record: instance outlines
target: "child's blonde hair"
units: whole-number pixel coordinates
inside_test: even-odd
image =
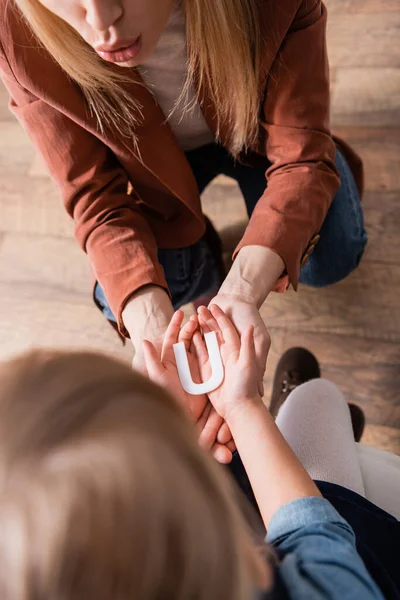
[[[230,149],[234,155],[255,143],[259,134],[260,88],[259,83],[261,38],[257,0],[183,0],[183,8],[186,12],[188,55],[188,69],[187,80],[178,106],[183,104],[190,85],[194,82],[199,94],[198,100],[202,102],[201,89],[203,83],[207,88],[216,111],[217,137],[221,123],[225,123],[230,134]],[[136,141],[135,128],[141,115],[140,107],[126,90],[126,85],[130,80],[128,72],[103,61],[72,27],[48,10],[37,0],[14,0],[29,23],[36,36],[69,76],[80,85],[92,111],[96,116],[101,129],[109,125]]]
[[[163,391],[119,362],[97,354],[35,351],[2,366],[0,372],[0,600],[243,600],[251,597],[254,588],[266,582],[263,559],[253,544],[234,500],[230,484],[221,468],[199,449],[193,431],[178,405]]]

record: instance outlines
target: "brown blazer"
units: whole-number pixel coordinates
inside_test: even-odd
[[[144,120],[137,130],[141,161],[132,144],[111,130],[100,133],[79,88],[71,82],[59,66],[37,42],[12,1],[0,0],[0,74],[10,93],[10,106],[46,162],[61,192],[66,209],[75,220],[77,240],[89,256],[96,277],[103,287],[114,314],[118,315],[122,331],[121,312],[129,296],[142,286],[152,283],[168,288],[163,271],[157,260],[157,248],[176,248],[194,244],[202,235],[205,228],[197,185],[186,159],[153,96],[142,86],[136,85],[140,77],[132,71],[132,83],[127,87],[143,106]],[[281,256],[286,266],[286,275],[277,282],[276,290],[284,291],[290,282],[296,289],[301,262],[312,240],[319,231],[332,199],[339,186],[339,178],[334,162],[336,147],[329,130],[329,76],[325,34],[327,13],[321,0],[260,0],[260,17],[263,35],[260,87],[263,92],[258,145],[252,149],[274,163],[267,173],[268,186],[259,201],[237,250],[246,245],[262,245],[271,248]],[[215,132],[214,111],[206,90],[202,90],[204,114],[211,130]],[[361,163],[348,147],[343,147],[361,188]],[[221,130],[222,144],[227,141],[227,126]]]

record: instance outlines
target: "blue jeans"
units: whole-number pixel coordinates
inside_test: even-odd
[[[364,251],[367,240],[363,222],[363,213],[357,188],[353,176],[347,163],[342,154],[337,149],[336,164],[340,174],[341,185],[332,202],[320,232],[321,238],[309,260],[300,273],[300,282],[312,287],[323,287],[342,280],[358,266]],[[159,262],[163,267],[175,309],[183,305],[212,292],[221,284],[215,262],[205,240],[202,239],[192,246],[180,249],[160,249],[158,254]],[[186,156],[196,179],[200,194],[217,175],[223,174],[236,180],[242,192],[249,217],[266,187],[265,172],[269,165],[267,158],[262,168],[253,168],[236,163],[224,148],[216,144],[212,144],[187,152]],[[97,301],[108,319],[115,321],[101,286],[97,285],[95,293]]]

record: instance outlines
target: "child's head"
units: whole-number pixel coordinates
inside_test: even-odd
[[[1,600],[170,600],[212,600],[249,598],[253,588],[261,584],[266,575],[261,556],[253,546],[222,468],[199,449],[192,429],[178,406],[165,392],[120,363],[99,355],[84,353],[34,352],[2,366],[0,372],[0,594]]]

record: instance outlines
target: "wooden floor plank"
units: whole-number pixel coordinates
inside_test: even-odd
[[[334,15],[344,15],[344,14],[348,15],[352,11],[352,7],[354,3],[354,0],[324,0],[324,4],[325,4],[328,10],[328,22],[332,17]]]
[[[400,127],[392,128],[378,128],[347,126],[341,127],[335,126],[333,129],[336,134],[344,139],[353,146],[363,159],[365,174],[365,187],[367,192],[374,191],[379,191],[396,192],[400,191]]]
[[[400,455],[400,433],[399,429],[384,426],[372,425],[367,424],[362,438],[361,443],[374,447],[379,448],[382,450]]]
[[[332,95],[332,122],[335,126],[344,125],[360,125],[370,127],[383,127],[398,126],[400,122],[400,68],[383,68],[379,67],[373,68],[337,68],[335,82]]]
[[[241,193],[236,182],[229,178],[225,177],[218,177],[206,190],[203,194],[202,199],[202,204],[203,212],[208,215],[213,222],[217,230],[221,231],[227,224],[226,214],[229,214],[229,224],[240,223],[247,220],[247,214],[245,204]]]
[[[396,13],[400,13],[400,5],[398,0],[350,0],[352,7],[352,11],[356,12],[371,13],[382,13],[380,12],[389,13],[391,12]],[[337,2],[337,0],[333,0],[333,2]]]
[[[33,234],[58,237],[72,237],[74,228],[73,223],[63,207],[59,192],[49,178],[31,178],[21,174],[20,176],[0,177],[0,232],[5,232],[28,235]]]
[[[390,263],[399,264],[400,260],[399,236],[400,226],[400,192],[394,193],[373,193],[371,192],[364,195],[363,204],[365,216],[365,226],[368,233],[369,239],[365,257],[370,261],[378,261],[384,263]]]
[[[7,319],[0,319],[0,340],[7,340],[6,344],[0,344],[0,359],[4,359],[31,348],[40,347],[49,347],[70,349],[85,348],[105,352],[129,361],[132,357],[133,352],[129,345],[124,348],[116,334],[98,311],[94,310],[89,300],[87,304],[79,303],[71,303],[68,297],[66,302],[50,299],[30,299],[18,293],[20,289],[11,290],[0,284],[2,303],[2,314],[7,315]]]
[[[0,122],[1,131],[0,140],[0,181],[15,176],[17,179],[28,174],[29,169],[34,159],[35,151],[31,144],[27,135],[20,125],[16,120]]]
[[[399,46],[400,32],[400,11],[391,15],[389,20],[387,13],[365,14],[349,13],[345,20],[342,13],[331,14],[328,20],[328,46],[330,63],[333,68],[343,67],[347,68],[354,67],[362,68],[373,67],[400,67],[400,47],[398,52],[393,52],[393,47]]]
[[[6,284],[12,287],[29,288],[29,295],[34,299],[40,300],[43,296],[47,297],[53,292],[61,302],[64,294],[73,294],[89,299],[92,287],[92,277],[88,259],[73,239],[59,239],[51,237],[4,234],[0,251],[0,283]]]
[[[339,15],[344,22],[349,14],[356,13],[400,13],[400,6],[398,0],[323,0],[328,9],[329,19],[333,15]],[[389,14],[386,19],[390,19]]]
[[[8,100],[9,96],[7,91],[2,81],[0,79],[0,123],[6,121],[13,121],[15,118],[9,110],[8,105]]]
[[[49,172],[46,166],[42,157],[37,153],[36,153],[30,166],[28,174],[30,178],[49,178]]]
[[[370,263],[366,261],[351,275],[341,283],[326,288],[312,289],[301,285],[297,293],[290,291],[284,294],[272,294],[267,301],[263,316],[270,327],[281,327],[295,331],[314,332],[337,335],[352,336],[369,340],[382,340],[400,343],[400,315],[398,297],[390,291],[400,289],[400,265],[388,265],[377,263]],[[388,291],[383,297],[384,290]]]

